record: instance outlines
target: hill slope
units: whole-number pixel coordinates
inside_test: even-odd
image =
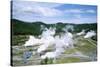
[[[33,35],[37,35],[36,36],[41,34],[43,30],[42,28],[41,30],[41,26],[47,27],[48,28],[52,27],[56,28],[56,33],[58,33],[64,30],[62,29],[66,27],[67,29],[68,27],[68,31],[72,32],[76,32],[74,33],[79,32],[84,29],[87,31],[92,30],[93,30],[97,32],[97,23],[87,24],[74,24],[64,23],[60,22],[55,24],[46,24],[42,22],[38,21],[37,22],[29,23],[14,19],[11,19],[12,27],[12,32],[14,35],[18,35],[21,34],[19,35],[27,34],[31,35],[29,34]]]

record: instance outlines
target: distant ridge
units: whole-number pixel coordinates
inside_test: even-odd
[[[62,28],[64,28],[65,26],[67,26],[67,25],[72,25],[74,27],[74,31],[73,32],[80,32],[82,29],[85,29],[87,32],[88,30],[93,30],[97,32],[97,23],[91,23],[91,24],[71,24],[71,23],[62,23],[62,22],[59,22],[55,24],[46,24],[41,21],[32,22],[32,23],[24,22],[25,21],[17,20],[17,19],[11,19],[11,23],[12,23],[12,32],[14,35],[21,34],[21,35],[24,35],[24,34],[39,35],[42,33],[43,30],[41,30],[41,25],[43,25],[44,27],[47,27],[47,28],[54,27],[56,28],[56,33],[57,31],[62,31]],[[70,31],[70,30],[69,30]],[[72,32],[72,31],[71,32]]]

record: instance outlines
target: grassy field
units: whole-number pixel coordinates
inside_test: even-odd
[[[80,37],[75,37],[74,40],[74,48],[72,48],[66,49],[64,53],[58,58],[54,60],[52,64],[69,63],[83,62],[96,61],[97,59],[97,42],[93,40],[88,38],[89,39],[84,39],[83,36],[78,36]],[[35,46],[25,47],[23,45],[28,39],[29,38],[28,35],[16,35],[12,36],[12,47],[11,45],[12,51],[12,62],[11,62],[13,66],[20,66],[35,65],[40,65],[42,60],[41,61],[40,57],[36,52],[36,51],[38,47],[39,46]],[[27,60],[26,59],[27,63],[24,62],[23,56],[24,52],[28,52],[26,51],[32,52],[32,56],[28,59]],[[47,64],[51,64],[51,63],[50,59]],[[48,52],[50,50],[49,48]]]

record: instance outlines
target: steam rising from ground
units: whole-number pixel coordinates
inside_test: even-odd
[[[95,31],[91,30],[92,31],[88,31],[84,37],[85,38],[90,38],[96,35]]]
[[[64,28],[63,29],[64,32],[62,32],[57,35],[56,34],[56,28],[54,28],[50,27],[49,29],[43,26],[41,26],[41,30],[43,30],[42,34],[38,37],[40,38],[37,38],[31,35],[30,37],[29,35],[29,40],[25,42],[27,43],[24,44],[24,46],[39,45],[39,46],[36,52],[39,54],[41,54],[41,58],[42,59],[49,58],[53,58],[53,59],[57,58],[68,48],[73,48],[74,46],[73,45],[74,43],[73,38],[73,34],[69,32],[68,33],[68,28],[72,27],[71,28],[73,31],[73,27],[71,26],[69,26],[66,30],[66,27]],[[92,31],[87,32],[85,36],[83,37],[86,38],[91,38],[91,37],[96,35],[96,33],[95,32],[91,30]],[[48,53],[42,54],[42,53],[48,49],[49,47],[53,47],[55,49],[50,52],[46,52]],[[85,30],[82,30],[82,31],[76,34],[76,35],[80,36],[85,34]]]
[[[85,34],[85,30],[83,30],[80,32],[76,34],[78,35],[81,36],[79,35],[84,35]]]
[[[33,37],[35,36],[30,35],[29,38],[28,42],[27,40],[26,43],[25,42],[24,46],[29,46],[39,44],[43,43],[42,42],[40,39]]]
[[[67,30],[74,31],[74,26],[72,25],[67,25],[62,29],[65,31],[69,31]]]
[[[70,45],[70,47],[73,47],[73,37],[72,33],[71,33],[66,30],[64,30],[66,31],[62,33],[62,32],[58,34],[60,35],[55,35],[56,31],[56,28],[54,28],[50,27],[49,29],[44,27],[45,26],[40,26],[43,28],[41,28],[43,31],[41,35],[40,36],[39,35],[40,39],[33,36],[29,36],[29,40],[25,42],[27,43],[24,44],[25,46],[38,45],[40,44],[40,45],[37,50],[37,53],[41,53],[46,50],[47,50],[48,47],[53,46],[55,50],[50,52],[48,52],[41,56],[41,59],[45,59],[46,57],[51,58],[55,58],[62,54],[66,48],[67,49]]]

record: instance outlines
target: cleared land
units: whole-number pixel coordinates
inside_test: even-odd
[[[53,64],[64,63],[70,63],[74,62],[73,63],[77,62],[81,62],[96,61],[97,59],[97,42],[89,38],[88,39],[84,39],[83,36],[77,36],[79,37],[74,37],[74,48],[72,48],[66,49],[64,53],[58,58],[53,61]],[[22,45],[24,44],[27,39],[28,41],[28,35],[15,35],[17,36],[13,36],[12,39],[13,39],[12,42],[12,47],[11,45],[12,51],[12,60],[11,58],[12,62],[12,65],[15,66],[21,66],[26,65],[24,66],[29,65],[39,65],[41,64],[41,60],[40,57],[36,52],[36,51],[38,47],[39,46],[35,46],[25,47]],[[28,52],[26,51],[32,52],[32,56],[26,60],[24,60],[23,56],[24,52]],[[48,51],[49,51],[53,48],[49,48]],[[51,61],[48,61],[48,65],[49,63]],[[17,45],[17,46],[14,45],[18,44]],[[26,61],[28,62],[23,62]]]

